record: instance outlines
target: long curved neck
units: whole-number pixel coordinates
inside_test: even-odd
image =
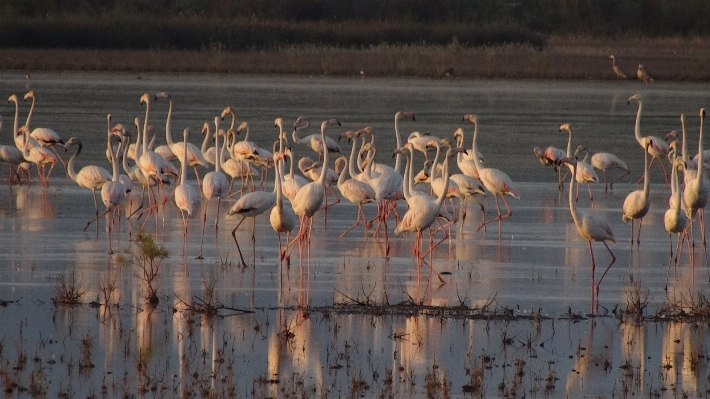
[[[150,102],[151,101],[147,100],[145,101],[146,107],[145,117],[144,124],[142,134],[142,151],[147,151],[148,147],[147,132],[148,132],[149,120],[149,112]]]
[[[343,158],[342,157],[342,162],[344,162],[347,164],[341,169],[337,183],[338,188],[340,188],[344,183],[346,179],[348,171],[348,167],[346,167],[348,162],[348,161]],[[341,159],[337,160],[340,161],[340,160]]]
[[[695,178],[698,183],[700,183],[702,179],[703,169],[703,128],[704,116],[700,114],[700,126],[699,131],[698,154],[696,160],[697,160],[698,170]]]
[[[681,160],[683,161],[687,160],[687,148],[686,133],[685,122],[685,118],[684,114],[681,114],[680,121],[681,119],[682,137],[682,143]]]
[[[448,150],[445,156],[443,173],[444,175],[444,185],[442,190],[436,200],[437,207],[440,207],[444,200],[446,196],[448,189],[450,176],[449,175],[449,161]]]
[[[187,150],[188,144],[187,146],[188,133],[184,131],[184,135],[183,142],[184,142],[183,149],[183,156],[181,164],[180,183],[180,185],[186,184],[185,183],[187,172],[187,159],[188,161],[187,154]]]
[[[78,156],[82,150],[83,146],[82,146],[81,142],[77,142],[77,149],[75,153],[71,156],[69,161],[67,164],[67,173],[70,178],[75,181],[76,181],[77,177],[77,175],[74,169],[74,167],[75,161]]]
[[[642,101],[638,99],[638,107],[636,119],[635,124],[635,137],[638,143],[642,145],[643,145],[642,138],[640,134],[640,119],[642,111]]]
[[[395,148],[400,148],[402,144],[401,142],[401,138],[398,127],[398,122],[401,117],[401,112],[397,112],[395,116],[395,127],[396,143],[397,147]],[[402,173],[400,172],[401,166],[401,155],[399,152],[396,154],[395,161],[395,166],[394,168],[397,173]]]
[[[567,158],[572,156],[572,133],[571,128],[567,128],[568,134],[567,155],[566,153]]]
[[[325,184],[326,177],[328,168],[328,156],[329,154],[328,147],[325,140],[325,132],[326,126],[325,121],[321,127],[321,137],[323,145],[323,162],[322,167],[321,174],[318,180],[320,184]]]
[[[137,133],[135,146],[135,150],[134,159],[137,161],[140,157],[142,154],[143,150],[142,137],[142,133],[140,128],[140,124],[138,118],[136,118],[135,123],[135,125]]]
[[[280,208],[282,207],[282,175],[283,163],[284,163],[283,159],[276,160],[275,175],[275,180],[274,191],[276,194],[276,206]]]
[[[671,202],[674,209],[676,213],[680,211],[680,192],[679,187],[678,168],[676,167],[675,161],[671,164],[673,165],[672,170],[672,177],[671,186],[673,201]]]
[[[352,138],[352,144],[351,151],[348,163],[348,170],[350,174],[351,178],[353,178],[356,176],[355,165],[355,156],[356,150],[357,138]]]
[[[294,130],[292,133],[292,137],[293,141],[299,144],[305,144],[306,141],[303,139],[298,137],[297,132],[298,134],[298,128],[294,128]]]
[[[576,226],[580,225],[578,213],[576,208],[574,199],[573,194],[575,186],[576,181],[575,177],[577,174],[577,163],[574,163],[572,170],[573,172],[570,179],[569,196],[569,203],[570,211]]]
[[[435,157],[431,165],[430,174],[432,180],[438,177],[437,167],[440,154],[441,150],[441,146],[437,142],[436,144],[436,152]]]
[[[219,143],[220,136],[219,132],[218,123],[215,119],[215,129],[216,133],[215,140],[215,172],[221,172],[221,163],[222,153],[226,148],[226,137],[222,144],[222,148],[220,148]]]
[[[13,125],[13,140],[18,136],[19,124],[19,105],[17,101],[16,100],[14,101],[15,105],[15,113]]]
[[[472,145],[471,152],[472,150],[472,158],[475,166],[477,170],[481,170],[482,168],[479,158],[477,155],[478,154],[477,147],[478,123],[476,122],[478,121],[474,122],[474,129]],[[568,149],[569,153],[570,149]]]
[[[208,147],[208,143],[210,136],[210,132],[208,128],[204,135],[203,141],[201,147],[201,152],[204,153],[207,151]]]
[[[32,102],[31,107],[27,116],[25,126],[29,129],[31,119],[35,105],[36,100],[34,96],[32,96]]]
[[[172,148],[173,147],[175,143],[173,142],[171,130],[171,123],[173,108],[173,103],[172,99],[169,99],[169,107],[167,116],[166,121],[165,129],[166,133],[166,141],[168,146]]]
[[[409,199],[412,195],[411,189],[413,178],[412,168],[413,166],[412,156],[408,151],[406,162],[404,174],[403,185],[403,192],[405,199]]]
[[[122,164],[124,171],[130,175],[132,173],[132,169],[129,167],[127,159],[128,147],[128,145],[124,150],[122,154]],[[127,137],[127,143],[131,144],[130,143],[130,136],[124,136],[124,138]],[[137,168],[137,164],[136,166],[133,168]]]
[[[647,148],[644,152],[644,182],[643,193],[644,197],[648,197],[650,186],[649,161],[648,163],[648,150]]]
[[[119,181],[119,175],[118,156],[120,152],[122,149],[123,144],[121,141],[117,147],[116,151],[114,154],[112,151],[112,181],[116,182]]]

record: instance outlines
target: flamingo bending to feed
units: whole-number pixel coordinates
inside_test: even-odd
[[[247,217],[251,217],[253,221],[252,228],[252,240],[253,250],[255,250],[255,220],[256,216],[263,214],[276,203],[278,195],[279,185],[279,174],[277,172],[275,176],[274,188],[272,192],[256,191],[247,193],[240,197],[228,212],[228,216],[239,215],[242,217],[231,233],[240,255],[242,264],[246,266],[239,244],[236,237],[236,231],[242,223]],[[273,156],[275,161],[284,159],[284,153],[276,152]],[[255,251],[253,260],[255,261]]]
[[[654,144],[651,139],[646,139],[644,151],[644,185],[642,190],[636,190],[628,194],[622,206],[622,221],[626,222],[630,220],[631,226],[630,244],[633,249],[634,225],[634,220],[639,219],[639,225],[637,239],[637,248],[640,244],[640,234],[644,215],[648,213],[650,206],[649,194],[650,188],[650,180],[648,162],[648,147]]]
[[[653,163],[657,158],[664,172],[666,184],[669,180],[669,176],[664,164],[663,159],[669,154],[669,146],[665,140],[655,136],[648,136],[642,137],[640,134],[640,120],[643,104],[638,94],[635,94],[628,98],[627,104],[631,104],[634,101],[638,103],[638,107],[635,124],[635,137],[640,146],[644,148],[644,138],[649,138],[654,144],[646,149],[652,157],[649,167],[649,170]],[[643,176],[637,180],[637,184],[643,177]]]
[[[570,212],[578,232],[580,236],[588,242],[591,258],[591,286],[592,308],[593,313],[598,309],[597,303],[599,292],[599,288],[604,277],[617,258],[608,246],[607,241],[615,243],[615,239],[614,234],[608,222],[602,217],[595,213],[576,209],[573,197],[573,190],[576,180],[573,175],[570,179],[569,202]],[[593,241],[602,242],[608,251],[611,257],[611,261],[598,281],[595,281],[595,270],[596,266],[592,244]],[[573,166],[573,174],[576,170],[577,159],[572,158],[565,158],[562,162]]]
[[[512,216],[512,211],[504,195],[512,196],[514,198],[519,199],[519,195],[513,185],[512,181],[507,174],[497,169],[491,168],[484,168],[477,157],[473,157],[474,161],[478,171],[480,179],[485,188],[493,195],[496,202],[498,217],[486,221],[484,213],[483,221],[477,230],[479,230],[487,224],[496,220],[499,222],[499,235],[500,233],[502,220]],[[477,153],[478,117],[473,114],[468,114],[463,117],[464,122],[466,119],[474,124],[473,152]],[[501,197],[507,210],[507,214],[503,215],[501,212],[498,197]]]
[[[552,146],[548,146],[544,151],[538,147],[534,147],[533,151],[535,155],[539,160],[543,166],[548,166],[552,165],[554,170],[558,173],[558,189],[561,189],[563,186],[563,180],[561,174],[560,164],[560,160],[566,157],[568,155],[564,151],[558,148]]]
[[[608,192],[609,188],[613,189],[613,184],[629,174],[630,171],[626,163],[612,153],[606,152],[598,152],[591,156],[591,163],[593,167],[602,171],[603,173],[605,185],[605,192]],[[621,169],[624,173],[607,185],[607,177],[606,173],[608,169],[615,169],[613,168]]]

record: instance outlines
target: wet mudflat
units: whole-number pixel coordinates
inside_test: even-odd
[[[0,193],[1,279],[0,372],[6,393],[19,396],[110,397],[232,397],[583,397],[703,397],[708,393],[708,269],[697,229],[693,264],[685,251],[677,267],[669,263],[670,240],[662,225],[670,191],[659,168],[652,173],[651,210],[644,220],[639,249],[629,245],[629,226],[621,221],[621,205],[643,168],[632,166],[632,174],[606,194],[600,184],[593,185],[593,204],[582,186],[578,207],[593,209],[609,221],[617,237],[616,260],[601,286],[599,312],[590,313],[590,263],[587,243],[578,236],[570,215],[566,191],[557,190],[555,172],[539,164],[532,154],[532,145],[565,147],[567,137],[556,128],[578,110],[599,103],[580,123],[591,131],[600,113],[619,123],[621,133],[604,136],[625,143],[612,148],[632,164],[642,165],[642,152],[633,139],[634,109],[627,108],[624,95],[640,87],[595,87],[593,96],[561,110],[548,106],[552,99],[585,92],[587,83],[562,88],[522,85],[523,98],[516,96],[513,82],[476,90],[489,96],[486,102],[475,101],[491,119],[505,120],[508,104],[529,104],[528,108],[512,105],[515,132],[495,124],[497,145],[479,136],[479,149],[486,152],[486,163],[507,171],[515,181],[522,199],[510,199],[514,217],[477,232],[481,210],[471,203],[462,229],[459,222],[426,261],[446,282],[442,284],[413,255],[414,235],[393,236],[394,220],[388,222],[391,249],[387,257],[383,238],[358,227],[340,241],[337,236],[354,222],[357,207],[344,201],[316,215],[310,250],[292,250],[289,262],[279,262],[277,237],[264,216],[256,218],[254,248],[252,252],[250,219],[236,233],[247,264],[241,265],[231,233],[239,218],[225,216],[236,197],[222,203],[218,229],[214,229],[215,201],[209,203],[203,260],[198,260],[202,220],[193,216],[186,241],[178,209],[168,201],[164,210],[140,220],[122,220],[113,234],[114,254],[110,254],[105,220],[82,230],[95,211],[91,194],[55,171],[48,186],[6,186]],[[44,80],[45,90],[75,98],[92,91],[96,97],[77,108],[64,99],[66,115],[56,120],[78,124],[77,130],[65,129],[96,143],[87,147],[86,163],[102,163],[106,109],[126,118],[142,115],[137,96],[144,91],[167,90],[205,94],[196,80],[138,82],[114,77],[84,79]],[[244,103],[255,123],[271,134],[279,96],[272,91],[286,82],[266,83],[258,79],[246,82],[254,101],[243,101],[235,94],[183,105],[191,117],[179,121],[198,130],[198,120],[212,118],[226,105]],[[419,121],[403,129],[407,132],[424,126],[448,136],[465,112],[476,112],[476,104],[454,106],[435,95],[436,111],[388,98],[394,108],[426,109]],[[694,112],[700,94],[682,87],[657,85],[649,98],[694,98],[662,112],[649,111],[649,129],[675,128],[675,107]],[[326,93],[335,83],[327,81],[319,89],[301,81],[291,89],[321,92],[304,111],[294,105],[282,108],[288,116],[340,117],[341,101]],[[160,302],[146,304],[145,260],[138,239],[141,229],[169,255],[155,261],[159,268],[152,285]],[[346,111],[342,130],[361,128],[375,114],[384,136],[392,135],[391,118],[368,107]],[[597,266],[603,270],[610,260],[602,244],[594,244]],[[54,303],[65,292],[81,294],[78,306]],[[467,91],[425,81],[430,93]],[[362,82],[344,82],[341,94],[361,93]],[[109,104],[96,100],[109,94],[107,85],[120,88]],[[258,102],[253,88],[269,88],[263,96],[275,102]],[[5,82],[19,93],[24,89],[22,78]],[[152,122],[161,133],[165,115],[155,116]],[[376,206],[367,203],[364,211],[372,218]],[[11,113],[3,111],[6,135]],[[599,139],[588,133],[585,138],[600,147]],[[141,199],[138,186],[130,196],[136,202]],[[490,196],[487,218],[496,211]],[[398,84],[386,81],[396,98]],[[394,147],[392,137],[381,145]],[[55,104],[50,114],[62,114]],[[527,129],[547,132],[527,135]]]

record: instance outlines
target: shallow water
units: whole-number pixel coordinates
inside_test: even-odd
[[[417,129],[448,137],[456,127],[472,128],[459,122],[463,113],[476,112],[481,120],[479,147],[489,166],[505,170],[517,184],[521,200],[510,199],[514,217],[476,232],[482,213],[470,203],[466,223],[433,251],[430,263],[447,284],[442,284],[412,258],[413,236],[393,236],[393,220],[389,226],[391,250],[386,259],[384,242],[358,227],[341,241],[336,237],[354,221],[357,208],[345,201],[316,216],[310,255],[293,250],[289,266],[279,264],[277,239],[264,216],[255,219],[255,253],[251,245],[250,219],[235,233],[249,267],[241,267],[231,232],[239,219],[225,216],[234,199],[222,203],[219,230],[214,227],[215,201],[209,202],[203,260],[195,260],[200,248],[201,219],[193,216],[186,244],[178,210],[172,205],[146,222],[146,231],[170,252],[158,276],[159,305],[153,309],[145,304],[140,270],[131,261],[140,222],[124,220],[113,235],[114,255],[110,255],[105,223],[82,230],[94,212],[91,194],[55,171],[48,187],[14,186],[0,190],[1,300],[15,301],[0,309],[3,387],[37,394],[178,396],[188,391],[198,396],[234,392],[238,397],[315,396],[468,396],[603,397],[637,395],[666,397],[707,395],[707,323],[652,321],[633,322],[617,317],[637,291],[647,298],[646,316],[656,314],[669,303],[699,298],[708,288],[708,269],[699,244],[693,266],[685,253],[678,268],[668,268],[669,240],[662,223],[670,191],[659,168],[652,173],[651,210],[644,220],[640,249],[630,249],[628,225],[621,222],[621,205],[642,170],[643,154],[632,136],[636,107],[625,102],[634,91],[644,93],[643,134],[661,135],[679,127],[678,113],[687,113],[690,143],[697,142],[697,109],[708,104],[708,86],[693,84],[662,84],[474,81],[352,80],[293,77],[141,76],[94,74],[33,74],[31,85],[38,97],[33,126],[51,126],[66,138],[74,134],[86,144],[77,165],[105,163],[106,112],[128,126],[145,111],[137,101],[143,92],[169,91],[175,100],[174,133],[188,125],[194,133],[229,104],[251,125],[252,139],[265,147],[277,136],[272,120],[279,115],[290,121],[300,114],[314,122],[335,116],[346,131],[373,125],[382,162],[392,162],[389,153],[394,146],[392,118],[396,110],[411,110],[418,120],[399,123],[403,135]],[[566,192],[557,192],[555,172],[542,166],[532,154],[532,146],[566,146],[566,134],[557,131],[562,122],[571,122],[577,143],[584,143],[593,151],[611,151],[627,160],[633,172],[606,195],[601,184],[594,184],[594,210],[608,219],[617,237],[616,260],[601,286],[599,312],[590,317],[590,263],[587,243],[579,237],[570,217]],[[102,279],[116,280],[111,302],[119,306],[56,306],[51,302],[61,277],[71,280],[72,273],[86,301],[103,302]],[[189,312],[184,303],[194,303],[211,281],[223,310],[210,318]],[[5,72],[0,84],[5,93],[25,93],[25,77]],[[160,135],[163,131],[165,104],[154,103],[151,123]],[[599,273],[609,264],[609,253],[599,244],[593,244]],[[1,108],[8,143],[14,109]],[[584,186],[577,206],[591,207]],[[372,218],[375,205],[367,204],[364,211]],[[310,155],[305,148],[295,147],[296,155]],[[140,188],[136,188],[131,199],[140,201]],[[472,385],[473,393],[463,393],[463,385]],[[453,311],[465,305],[466,316]],[[495,213],[491,197],[488,218]]]

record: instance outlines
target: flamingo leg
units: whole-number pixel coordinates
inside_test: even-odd
[[[200,252],[196,259],[203,259],[203,253],[202,255],[203,250],[204,240],[206,221],[207,211],[209,201],[206,201],[203,215],[202,236],[201,243]]]
[[[623,174],[610,183],[610,188],[613,189],[613,184],[615,183],[624,177],[630,174],[630,170],[626,169],[624,174]]]
[[[243,255],[237,240],[236,235],[236,231],[245,219],[247,217],[243,216],[242,217],[242,218],[232,231],[231,234],[237,247],[240,257],[243,267],[244,265],[245,268],[246,264],[244,260]]]
[[[599,294],[599,288],[601,284],[601,283],[611,266],[615,263],[616,259],[615,255],[613,253],[606,242],[602,241],[609,253],[611,257],[611,260],[609,264],[604,271],[602,275],[596,285],[596,289],[595,291],[597,298]],[[590,242],[590,248],[591,246],[591,240]]]
[[[341,239],[349,232],[357,226],[361,222],[361,218],[364,219],[363,224],[367,221],[367,220],[365,215],[361,204],[358,204],[358,210],[356,222],[346,230],[339,236],[339,239]]]

